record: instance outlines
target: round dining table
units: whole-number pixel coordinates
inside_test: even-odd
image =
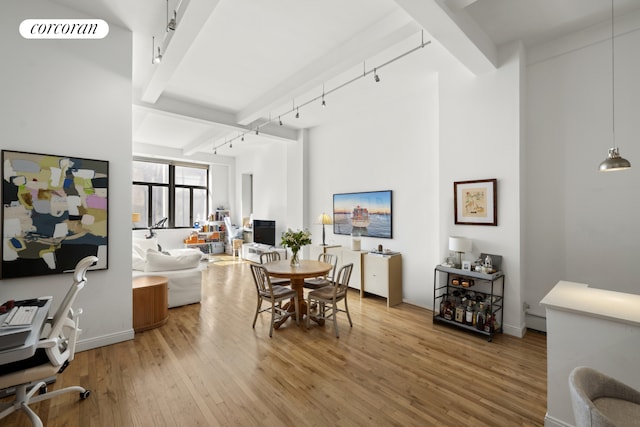
[[[290,260],[281,260],[263,264],[269,275],[278,278],[286,278],[290,279],[292,289],[295,290],[298,296],[298,300],[300,319],[303,318],[307,311],[307,304],[304,298],[303,290],[304,288],[304,279],[326,275],[334,266],[330,264],[314,260],[300,260],[299,266],[291,266]],[[293,301],[286,304],[285,307],[291,316],[295,316],[295,307]],[[274,327],[278,328],[286,319],[285,318],[275,324]]]

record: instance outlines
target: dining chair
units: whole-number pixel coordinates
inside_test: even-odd
[[[351,328],[352,324],[347,301],[348,285],[353,267],[353,262],[343,266],[335,277],[332,285],[323,287],[309,292],[308,296],[306,325],[308,330],[310,326],[311,304],[317,304],[318,310],[316,318],[326,320],[333,318],[335,332],[338,339],[339,333],[337,321],[337,312],[346,312],[349,322]],[[344,301],[344,310],[338,307],[339,301]]]
[[[269,336],[272,337],[273,330],[275,322],[291,315],[282,305],[282,301],[294,298],[296,321],[298,325],[300,317],[297,292],[291,288],[279,285],[273,285],[266,269],[261,265],[255,264],[251,264],[251,268],[257,292],[257,305],[252,327],[255,328],[255,326],[258,314],[270,310],[271,312],[271,319]],[[270,306],[263,308],[262,306],[265,301],[270,302]]]
[[[271,262],[280,261],[281,259],[280,254],[275,251],[271,251],[267,252],[263,252],[260,256],[260,263],[263,264]],[[271,283],[275,285],[290,286],[290,279],[282,278],[270,277]]]
[[[338,258],[335,254],[325,253],[320,253],[318,256],[318,261],[327,263],[332,265],[330,272],[324,275],[312,278],[308,278],[304,280],[304,288],[311,289],[318,289],[327,286],[332,285],[334,276],[336,271]]]

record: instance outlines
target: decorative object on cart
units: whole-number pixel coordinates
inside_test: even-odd
[[[470,271],[471,269],[471,262],[469,261],[462,261],[462,269]]]
[[[333,224],[333,222],[331,216],[323,212],[319,217],[318,220],[319,223],[322,224],[322,246],[326,246],[325,237],[325,225],[329,225]]]
[[[452,236],[449,239],[449,250],[456,253],[456,258],[454,264],[454,268],[461,268],[462,260],[462,254],[466,252],[470,252],[472,248],[472,241],[464,237]]]
[[[294,231],[289,229],[282,234],[281,241],[281,246],[290,248],[292,252],[292,256],[290,262],[291,266],[299,266],[299,257],[298,253],[301,248],[306,245],[310,245],[312,243],[311,238],[311,233],[307,230],[302,230]]]
[[[455,224],[478,225],[488,225],[497,226],[497,179],[484,179],[486,180],[462,181],[454,182],[454,208]]]
[[[608,155],[606,159],[600,163],[599,170],[605,172],[626,170],[631,168],[630,162],[626,159],[621,157],[618,147],[616,146],[615,129],[615,55],[614,42],[615,38],[614,31],[614,0],[611,0],[611,72],[612,82],[611,86],[612,100],[612,147],[608,149]]]
[[[392,190],[381,191],[333,194],[333,230],[334,234],[350,235],[355,232],[362,236],[385,238],[392,238]]]
[[[3,237],[1,279],[54,274],[73,271],[80,260],[88,256],[97,256],[100,261],[89,269],[106,269],[108,265],[108,194],[109,162],[77,157],[2,150],[2,174],[4,181],[2,192],[2,233]]]

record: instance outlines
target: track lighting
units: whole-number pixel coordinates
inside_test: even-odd
[[[217,155],[217,149],[214,149],[214,155]]]
[[[170,21],[169,19],[169,0],[166,1],[167,7],[166,9],[167,13],[167,22],[166,31],[175,31],[177,22],[177,13],[175,9],[174,12],[173,17]]]
[[[322,107],[326,107],[325,95],[328,95],[343,88],[372,73],[375,82],[380,82],[380,78],[377,72],[377,68],[382,68],[430,44],[431,41],[424,42],[424,35],[422,32],[422,39],[419,45],[387,61],[368,71],[367,72],[366,63],[363,63],[363,70],[362,74],[350,79],[325,92],[325,84],[322,85],[322,94],[315,97],[303,103],[296,105],[295,99],[292,99],[292,104],[291,109],[278,115],[277,119],[280,126],[283,126],[282,115],[286,115],[295,112],[295,118],[299,120],[300,116],[299,108],[320,101]],[[252,131],[250,130],[238,135],[237,135],[230,140],[226,140],[221,146],[229,144],[229,148],[232,148],[232,141],[239,139],[243,142],[245,134]],[[276,120],[272,118],[271,112],[269,114],[268,120],[255,128],[255,134],[259,136],[259,128]]]
[[[162,59],[162,55],[160,50],[160,46],[157,47],[157,56],[155,53],[155,38],[156,37],[152,36],[152,64],[156,64],[160,63]]]

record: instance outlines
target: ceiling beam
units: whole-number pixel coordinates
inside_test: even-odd
[[[470,71],[477,76],[497,69],[497,48],[489,37],[467,13],[463,8],[454,11],[449,8],[444,0],[395,0],[396,3],[408,13],[435,39]]]
[[[167,115],[184,119],[191,120],[198,123],[223,128],[227,131],[237,133],[247,133],[256,130],[249,126],[238,125],[235,119],[235,114],[223,111],[196,105],[164,96],[154,104],[150,104],[142,102],[134,103],[132,107],[138,109],[156,114]],[[284,126],[272,126],[260,125],[260,133],[272,138],[289,141],[297,141],[298,137],[298,130]]]
[[[310,90],[337,76],[369,58],[420,31],[419,25],[404,12],[399,10],[374,24],[344,43],[339,48],[325,54],[318,53],[320,57],[306,66],[286,78],[278,85],[260,96],[253,102],[237,113],[236,119],[239,124],[246,125],[262,117],[268,116],[271,111],[306,93]]]
[[[142,101],[149,103],[155,103],[162,94],[171,78],[204,26],[206,22],[213,13],[220,0],[182,0],[176,30],[170,31],[160,45],[164,50],[162,60],[159,64],[155,64],[151,76],[142,93]]]

